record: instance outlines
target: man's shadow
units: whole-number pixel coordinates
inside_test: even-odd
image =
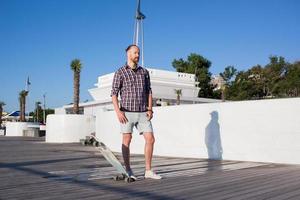
[[[211,115],[211,119],[208,125],[206,126],[205,131],[205,141],[208,153],[208,157],[209,159],[218,160],[222,160],[222,156],[223,152],[220,134],[220,126],[218,121],[219,117],[218,113],[217,111],[213,111],[209,114]]]

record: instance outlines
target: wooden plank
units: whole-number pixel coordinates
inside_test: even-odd
[[[84,147],[78,144],[50,144],[44,143],[44,138],[4,137],[0,137],[0,199],[100,199],[120,199],[124,198],[137,199],[197,199],[201,198],[214,199],[222,199],[226,198],[235,199],[269,199],[299,199],[300,193],[300,167],[296,165],[284,165],[265,163],[230,161],[212,161],[205,159],[198,159],[166,157],[154,157],[153,166],[155,170],[166,177],[162,180],[144,180],[129,184],[122,182],[114,182],[108,178],[116,171],[107,164],[106,160],[92,147]],[[144,155],[132,155],[131,160],[132,167],[137,174],[142,175],[144,171]],[[87,175],[93,177],[93,180],[85,181],[77,181],[65,178],[68,176],[73,177],[80,175]],[[63,178],[55,179],[49,177],[54,174]],[[122,155],[117,153],[118,158],[122,160]]]

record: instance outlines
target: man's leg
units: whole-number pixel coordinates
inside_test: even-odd
[[[144,150],[145,158],[145,163],[146,171],[151,170],[151,166],[153,151],[154,144],[155,140],[154,136],[152,132],[146,132],[142,135],[144,135],[145,141],[145,146]]]
[[[122,152],[124,163],[126,170],[126,171],[130,171],[131,170],[130,165],[130,145],[132,137],[132,134],[130,133],[123,133],[122,148]]]

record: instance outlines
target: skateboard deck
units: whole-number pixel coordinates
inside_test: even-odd
[[[84,145],[92,145],[96,147],[96,149],[98,149],[104,157],[116,170],[116,171],[120,174],[112,178],[117,181],[120,180],[124,180],[127,182],[131,182],[135,181],[134,179],[129,177],[129,175],[121,163],[111,150],[102,142],[95,136],[93,135],[89,135],[91,136],[87,136],[85,140],[81,140],[81,143]]]

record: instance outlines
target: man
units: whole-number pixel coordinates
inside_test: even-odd
[[[136,179],[130,167],[130,145],[132,137],[133,129],[135,126],[140,134],[144,135],[145,143],[144,151],[145,155],[145,178],[161,179],[161,176],[152,171],[151,164],[155,139],[153,133],[152,125],[150,120],[153,118],[152,103],[152,93],[149,72],[144,68],[138,65],[140,51],[138,46],[134,45],[131,45],[126,48],[127,62],[124,66],[117,70],[114,76],[111,94],[114,107],[117,116],[120,123],[121,132],[123,136],[122,143],[122,152],[126,170],[132,178]],[[120,107],[119,108],[118,96],[119,92],[121,97]]]

